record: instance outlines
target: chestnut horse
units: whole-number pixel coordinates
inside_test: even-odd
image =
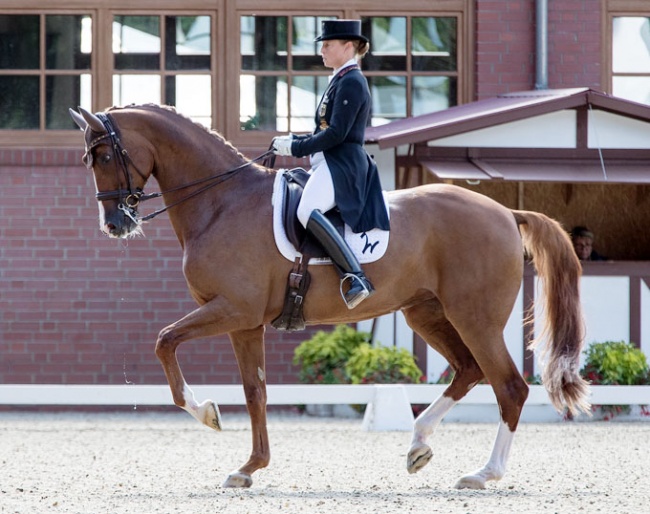
[[[502,417],[492,452],[485,466],[458,479],[457,488],[484,488],[487,481],[503,477],[511,445],[529,389],[508,352],[502,335],[521,285],[525,251],[533,262],[544,286],[545,313],[543,381],[555,408],[589,412],[588,386],[577,371],[583,339],[579,294],[580,265],[567,235],[558,223],[540,213],[511,210],[482,195],[451,185],[436,184],[390,192],[391,241],[383,258],[363,267],[378,291],[354,310],[348,310],[339,293],[339,277],[331,266],[316,266],[312,271],[311,289],[303,307],[307,324],[352,323],[401,310],[411,328],[446,359],[456,374],[445,392],[416,418],[406,466],[411,474],[426,465],[433,456],[427,440],[446,413],[484,377],[492,385]],[[248,461],[226,478],[223,487],[250,487],[254,471],[269,465],[270,453],[266,422],[265,328],[282,310],[287,277],[293,265],[277,251],[272,228],[272,190],[276,172],[247,159],[220,136],[163,106],[144,105],[110,109],[100,114],[71,110],[72,117],[85,133],[86,153],[83,160],[94,175],[99,203],[101,230],[110,237],[123,238],[139,232],[140,218],[137,208],[147,182],[153,175],[159,186],[174,230],[184,252],[183,269],[189,289],[199,308],[161,330],[154,348],[169,382],[174,402],[208,427],[221,430],[219,409],[211,399],[198,403],[184,378],[175,354],[179,345],[187,340],[228,333],[238,362],[252,429],[252,451]]]

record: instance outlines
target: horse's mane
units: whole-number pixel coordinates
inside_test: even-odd
[[[113,106],[105,110],[107,112],[126,109],[145,110],[159,112],[165,115],[176,117],[186,123],[197,127],[201,129],[210,136],[217,139],[226,149],[234,154],[239,158],[243,160],[251,160],[244,155],[218,132],[195,121],[183,114],[178,112],[174,106],[151,103],[146,104],[132,104],[124,106]],[[258,166],[261,170],[266,168]]]

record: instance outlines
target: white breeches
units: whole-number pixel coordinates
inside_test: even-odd
[[[304,189],[302,197],[297,209],[297,218],[305,228],[313,210],[317,209],[324,213],[331,209],[335,206],[335,196],[334,187],[329,168],[321,151],[311,156],[310,161],[312,168],[310,172],[311,176]]]

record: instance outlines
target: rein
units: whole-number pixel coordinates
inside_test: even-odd
[[[129,163],[141,177],[145,177],[135,164],[122,144],[115,128],[108,114],[98,113],[98,118],[102,121],[107,133],[92,140],[89,144],[87,149],[88,153],[102,141],[110,137],[115,154],[119,159],[122,171],[125,177],[128,189],[119,189],[111,191],[98,191],[95,196],[98,202],[116,199],[120,201],[118,207],[136,223],[149,220],[165,212],[169,209],[206,191],[222,183],[235,176],[240,171],[255,162],[265,159],[274,154],[272,148],[262,154],[236,167],[219,174],[207,177],[160,192],[145,194],[141,188],[133,188],[129,168]],[[181,190],[209,182],[211,182],[173,203],[137,220],[137,206],[144,201],[160,197],[168,193]]]
[[[162,208],[157,210],[150,214],[141,218],[141,221],[147,221],[161,214],[169,209],[206,191],[213,187],[222,183],[235,176],[235,174],[251,164],[266,158],[272,150],[270,150],[250,160],[249,160],[238,166],[222,173],[218,175],[214,175],[201,179],[164,191],[147,194],[140,194],[139,201],[145,201],[154,198],[160,197],[167,193],[173,192],[214,180],[215,182],[210,183],[175,202]]]

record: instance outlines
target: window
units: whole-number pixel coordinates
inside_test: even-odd
[[[0,18],[0,96],[3,106],[0,110],[0,129],[27,130],[52,129],[75,129],[68,113],[68,107],[81,105],[86,108],[91,107],[91,74],[92,24],[90,15],[46,15],[42,14],[24,15],[2,14]]]
[[[457,19],[453,17],[425,17],[421,16],[401,17],[374,17],[362,18],[363,33],[371,40],[371,48],[363,63],[364,73],[368,79],[373,99],[373,115],[372,124],[376,126],[397,119],[441,110],[457,104],[457,84],[458,70],[457,47]]]
[[[612,94],[616,96],[641,103],[650,104],[650,17],[634,16],[617,16],[612,18]]]
[[[114,105],[125,105],[133,103],[162,103],[176,106],[180,112],[208,127],[212,127],[211,100],[212,83],[211,74],[211,16],[147,16],[115,15],[112,26],[112,43],[114,62],[114,72],[112,80]]]
[[[89,110],[133,103],[164,103],[176,106],[180,112],[209,127],[213,124],[212,106],[213,66],[211,55],[211,15],[180,16],[162,15],[116,15],[111,18],[112,46],[97,42],[98,53],[111,52],[112,69],[97,69],[93,68],[93,17],[89,14],[27,14],[23,15],[1,14],[0,19],[0,96],[3,106],[0,110],[0,130],[76,130],[67,108],[81,106]],[[93,105],[93,87],[97,87],[105,99],[100,107]],[[109,81],[111,88],[104,86]]]
[[[314,113],[332,70],[324,68],[320,54],[320,43],[315,43],[314,38],[319,35],[322,20],[327,18],[308,16],[249,16],[241,16],[240,128],[245,131],[262,130],[285,132],[312,131],[314,124]],[[369,84],[373,100],[372,125],[379,125],[393,120],[443,109],[457,104],[458,93],[457,22],[457,17],[401,16],[397,17],[362,17],[362,31],[371,41],[371,48],[361,64]]]
[[[240,100],[240,130],[261,130],[285,132],[303,132],[313,130],[314,114],[321,96],[327,87],[329,74],[322,64],[318,44],[313,41],[320,32],[321,22],[325,18],[310,16],[241,16],[240,47],[241,51]]]
[[[370,53],[360,63],[373,94],[373,125],[453,106],[472,97],[472,51],[472,30],[474,2],[467,0],[445,0],[443,12],[437,2],[402,0],[399,5],[370,4],[361,0],[349,0],[336,8],[290,0],[269,0],[259,3],[243,0],[188,0],[173,8],[157,0],[141,0],[131,4],[113,1],[70,4],[70,0],[48,0],[43,7],[24,0],[0,3],[0,147],[66,147],[79,145],[78,129],[69,117],[68,109],[80,106],[96,113],[114,105],[155,102],[174,105],[181,114],[218,131],[235,144],[251,150],[268,146],[269,133],[312,132],[316,108],[332,70],[324,67],[316,38],[320,33],[323,19],[361,19],[363,33],[371,39]]]

